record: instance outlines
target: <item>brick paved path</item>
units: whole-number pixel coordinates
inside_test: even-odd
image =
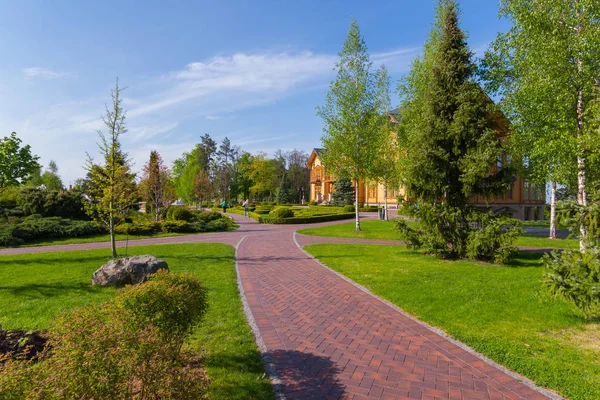
[[[319,263],[300,249],[294,241],[294,231],[304,226],[280,226],[260,225],[251,220],[236,216],[242,227],[236,232],[130,241],[129,245],[194,242],[210,242],[237,243],[237,268],[250,321],[258,336],[257,341],[281,395],[288,399],[544,399],[557,397],[534,388],[455,343],[356,286]],[[0,254],[4,253],[71,250],[106,247],[107,243],[0,250]],[[298,235],[301,244],[317,242],[374,243],[349,239],[312,238]]]

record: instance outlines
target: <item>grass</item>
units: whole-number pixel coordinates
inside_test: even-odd
[[[209,290],[209,309],[204,321],[192,336],[189,346],[203,355],[210,380],[209,394],[211,399],[273,399],[273,393],[268,380],[264,374],[264,369],[250,329],[243,313],[237,288],[233,247],[221,244],[183,244],[179,245],[159,245],[130,248],[129,254],[151,254],[167,261],[172,272],[189,272],[199,277]],[[86,251],[76,251],[65,253],[43,253],[13,256],[0,256],[0,323],[3,329],[45,329],[58,313],[89,304],[107,300],[114,294],[115,289],[90,286],[91,274],[109,259],[107,249]]]
[[[348,245],[314,245],[306,247],[307,251],[329,266],[420,319],[444,330],[449,334],[499,363],[533,380],[538,384],[555,390],[573,400],[600,399],[600,326],[597,321],[588,323],[570,304],[549,298],[541,284],[543,269],[539,262],[539,254],[523,253],[507,267],[467,261],[442,261],[398,246]]]
[[[354,222],[350,223],[333,225],[316,228],[311,228],[299,230],[298,233],[306,235],[335,237],[368,239],[391,240],[400,240],[393,221],[366,220],[361,222],[361,227],[362,231],[356,233]],[[529,235],[523,235],[518,238],[515,244],[519,246],[546,248],[578,249],[579,243],[577,239],[556,239],[552,240],[545,237]]]

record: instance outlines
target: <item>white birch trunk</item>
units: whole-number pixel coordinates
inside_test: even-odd
[[[557,185],[555,180],[551,180],[551,193],[550,224],[549,239],[556,239],[556,187]]]
[[[388,215],[388,204],[387,200],[388,196],[388,186],[386,181],[384,188],[384,220],[387,221],[389,220]]]
[[[356,230],[357,232],[361,231],[360,226],[359,205],[359,182],[358,178],[354,181],[356,182],[355,187],[355,202],[356,220],[355,218],[356,226]]]

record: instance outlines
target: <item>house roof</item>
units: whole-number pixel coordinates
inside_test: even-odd
[[[309,157],[307,161],[307,168],[310,168],[310,166],[316,157],[321,155],[325,149],[321,148],[314,148]]]

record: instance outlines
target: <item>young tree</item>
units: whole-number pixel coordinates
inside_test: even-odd
[[[21,146],[22,140],[18,138],[16,133],[12,132],[10,136],[0,139],[0,188],[19,185],[24,182],[28,176],[41,168],[38,163],[39,157],[32,154],[30,145]]]
[[[585,215],[588,203],[590,157],[597,153],[600,122],[598,115],[600,104],[599,88],[600,62],[600,3],[596,0],[501,0],[501,15],[512,21],[513,25],[509,32],[499,34],[486,56],[484,77],[491,83],[490,87],[506,97],[501,105],[505,111],[515,122],[515,144],[525,155],[547,167],[537,174],[545,181],[550,180],[565,183],[573,173],[577,175],[577,202]],[[585,251],[588,238],[588,228],[582,215],[580,227],[580,249]]]
[[[343,48],[339,55],[339,60],[336,64],[337,77],[330,85],[325,104],[317,109],[317,113],[323,120],[324,124],[322,142],[326,149],[323,154],[323,160],[335,175],[349,177],[358,185],[372,176],[372,169],[379,154],[379,122],[376,97],[375,79],[365,42],[361,36],[357,22],[353,19]],[[356,190],[355,202],[356,222],[356,230],[360,232],[359,191]]]
[[[138,186],[141,197],[147,202],[147,206],[151,209],[154,214],[155,221],[159,220],[161,215],[161,211],[165,209],[176,199],[169,169],[164,164],[160,154],[156,151],[151,151],[148,163],[144,167],[143,174]]]
[[[276,172],[276,167],[272,160],[268,159],[266,153],[262,152],[259,152],[252,157],[252,163],[248,176],[253,183],[251,190],[255,195],[259,196],[263,199],[267,198],[271,199],[273,193],[277,187],[278,184]]]
[[[308,154],[300,150],[295,149],[285,154],[287,169],[287,176],[289,180],[291,193],[293,201],[299,204],[304,200],[305,194],[309,192],[310,170],[307,168]]]
[[[60,190],[64,188],[62,181],[58,173],[58,166],[52,159],[49,163],[48,168],[40,177],[42,183],[47,189],[52,190]]]
[[[200,210],[202,207],[202,202],[207,199],[208,199],[211,194],[213,189],[207,173],[203,170],[199,170],[194,180],[193,193],[193,197],[198,200]]]
[[[389,90],[390,86],[390,79],[386,68],[383,64],[377,72],[376,87],[377,85],[377,98],[380,121],[380,126],[379,133],[381,136],[378,141],[380,145],[379,156],[376,160],[373,170],[373,178],[384,186],[384,219],[389,221],[388,210],[388,190],[390,186],[395,187],[400,187],[400,154],[398,142],[398,135],[393,130]]]
[[[97,131],[100,138],[98,146],[103,159],[103,164],[95,164],[92,158],[88,155],[88,161],[86,166],[90,179],[89,201],[86,208],[89,215],[107,225],[110,235],[111,249],[113,258],[117,257],[114,229],[115,225],[129,210],[137,201],[137,196],[135,184],[135,174],[131,173],[127,154],[122,151],[119,138],[127,132],[125,121],[125,113],[121,106],[122,101],[120,88],[117,79],[115,89],[111,90],[112,106],[106,108],[106,114],[102,118],[107,130],[106,134],[101,131]]]

